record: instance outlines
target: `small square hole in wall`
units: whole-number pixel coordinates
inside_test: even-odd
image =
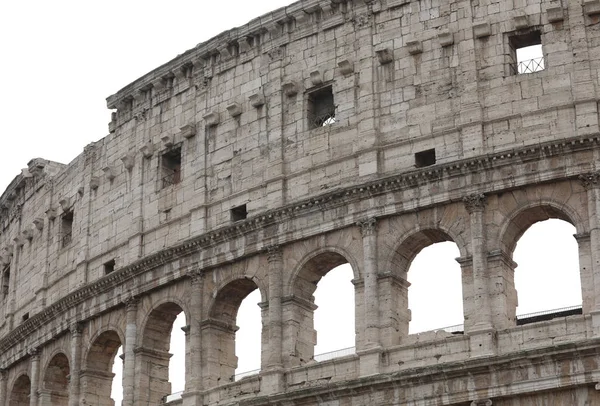
[[[245,204],[244,205],[238,206],[231,209],[231,220],[234,222],[246,219],[247,217],[247,208]]]
[[[509,36],[511,74],[515,75],[519,74],[534,73],[545,69],[545,61],[543,55],[541,37],[540,31],[535,30],[522,34]]]
[[[115,260],[113,259],[104,264],[104,274],[107,275],[115,271]]]
[[[430,166],[435,164],[436,162],[436,158],[435,149],[429,149],[415,154],[415,165],[417,168]]]
[[[308,94],[308,124],[310,129],[328,126],[333,124],[336,122],[335,117],[335,110],[333,90],[331,85],[330,85],[314,91]]]
[[[171,149],[163,154],[161,158],[161,171],[162,187],[164,188],[180,183],[181,179],[181,147],[179,146]]]
[[[23,322],[29,319],[29,312],[26,313],[22,316],[22,320]]]

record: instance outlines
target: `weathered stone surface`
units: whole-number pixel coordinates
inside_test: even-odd
[[[600,211],[598,93],[597,1],[569,2],[564,8],[554,1],[503,1],[315,0],[294,3],[197,46],[107,98],[108,107],[115,108],[107,137],[88,146],[68,166],[34,158],[0,197],[0,404],[110,405],[111,362],[119,346],[125,346],[124,405],[157,405],[171,389],[167,378],[169,331],[176,315],[183,311],[187,321],[186,391],[178,404],[189,405],[389,405],[393,404],[480,405],[600,404],[597,390],[600,337]],[[583,302],[581,313],[517,326],[513,252],[517,240],[530,225],[550,217],[569,221],[577,229]],[[407,270],[416,253],[432,243],[452,240],[459,246],[463,281],[464,331],[460,335],[438,330],[410,336]],[[314,361],[313,293],[319,278],[341,263],[350,263],[354,272],[357,353],[322,362]],[[241,299],[257,288],[262,293],[262,364],[261,373],[235,382],[235,315]],[[513,46],[532,32],[539,32],[546,61],[542,72],[517,75]]]

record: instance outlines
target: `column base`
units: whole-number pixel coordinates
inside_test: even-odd
[[[600,309],[595,309],[590,312],[590,314],[592,318],[592,333],[593,337],[600,337]]]
[[[268,395],[280,393],[284,391],[285,382],[284,377],[284,369],[281,367],[272,367],[260,373],[261,377],[261,395]]]
[[[182,405],[185,406],[202,406],[203,404],[203,399],[202,392],[198,391],[186,391],[181,395],[182,399]]]
[[[383,351],[383,347],[378,346],[359,351],[356,352],[359,357],[359,376],[362,377],[374,375],[381,373],[381,360]]]
[[[470,340],[470,348],[471,358],[494,356],[497,355],[496,331],[492,327],[487,329],[484,329],[467,332]]]

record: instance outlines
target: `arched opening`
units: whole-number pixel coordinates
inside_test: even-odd
[[[348,263],[334,268],[325,275],[320,280],[314,293],[314,302],[317,307],[314,313],[314,327],[317,334],[315,349],[315,360],[322,361],[340,356],[349,355],[355,352],[356,339],[355,322],[355,294],[352,282],[354,275],[352,268]]]
[[[455,259],[459,257],[460,253],[455,243],[447,241],[433,244],[422,249],[412,261],[407,275],[410,286],[408,293],[408,305],[411,312],[411,319],[409,325],[409,334],[442,329],[449,332],[464,331],[463,323],[464,319],[461,270],[459,264]]]
[[[111,391],[115,375],[112,371],[118,351],[122,344],[118,334],[114,331],[110,330],[102,333],[95,339],[88,351],[81,375],[81,393],[85,404],[91,404],[101,406],[114,406],[115,402],[111,396]],[[115,385],[120,385],[120,383],[115,383]]]
[[[238,358],[236,354],[236,334],[238,330],[237,321],[238,312],[243,301],[253,292],[259,288],[251,279],[243,278],[231,282],[219,290],[209,313],[209,319],[203,322],[203,340],[206,344],[203,348],[206,367],[205,383],[208,387],[228,383],[235,379],[235,373],[238,368]],[[258,323],[254,322],[255,328]]]
[[[447,233],[438,229],[426,229],[417,232],[404,239],[395,250],[391,265],[391,273],[395,279],[388,278],[380,286],[386,293],[387,300],[392,303],[389,318],[385,322],[391,324],[393,336],[388,345],[399,345],[402,337],[414,333],[445,328],[457,325],[447,332],[462,331],[465,312],[463,308],[465,294],[463,290],[462,273],[456,258],[461,255],[457,245]]]
[[[514,278],[515,287],[518,293],[517,314],[518,324],[530,321],[538,321],[537,313],[546,312],[559,316],[561,312],[577,313],[582,303],[582,293],[579,266],[579,257],[577,241],[572,237],[576,232],[575,227],[566,221],[555,219],[550,219],[532,224],[522,235],[517,242],[513,257],[517,265],[515,269]]]
[[[30,378],[26,375],[21,375],[15,382],[9,398],[8,406],[29,406],[30,402],[29,398],[31,390],[31,383]]]
[[[136,399],[142,404],[159,404],[165,399],[174,393],[184,389],[185,385],[185,349],[187,345],[184,333],[179,326],[178,331],[174,329],[177,317],[184,312],[179,305],[170,302],[163,304],[152,310],[146,322],[142,336],[142,346],[136,349],[136,370],[145,371],[145,373],[136,375],[137,385]],[[180,371],[177,371],[177,391],[172,386],[169,375],[172,370],[171,365],[172,350],[176,350],[177,356],[176,361],[183,359],[183,365],[179,365]],[[175,349],[171,344],[171,338],[173,334],[183,346]],[[185,315],[182,316],[185,324]]]
[[[235,378],[236,380],[258,373],[261,366],[261,352],[262,346],[261,339],[262,321],[261,309],[259,305],[261,300],[260,291],[256,289],[243,299],[239,308],[236,319],[236,325],[239,327],[235,334],[235,353],[237,357],[237,367],[235,371]]]
[[[292,296],[283,302],[284,336],[284,363],[291,366],[304,364],[312,360],[323,361],[341,356],[353,354],[358,340],[356,329],[355,301],[356,293],[351,281],[354,277],[354,272],[347,259],[338,252],[329,251],[315,255],[303,264],[294,282]],[[323,328],[324,323],[333,328],[338,321],[341,325],[341,330]],[[319,304],[324,305],[322,311],[318,312]],[[323,277],[332,273],[327,279]],[[336,309],[339,313],[335,314]]]
[[[112,372],[114,375],[112,387],[111,392],[111,397],[114,401],[116,406],[121,405],[123,398],[123,369],[124,365],[123,360],[123,346],[120,346],[117,351],[117,354],[113,363]]]
[[[69,400],[68,392],[70,371],[69,362],[65,354],[59,353],[54,356],[49,363],[46,369],[43,380],[43,388],[40,394],[41,403],[56,406],[68,406]]]

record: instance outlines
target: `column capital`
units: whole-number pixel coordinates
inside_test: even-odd
[[[124,303],[126,307],[128,312],[131,311],[135,311],[137,310],[137,306],[140,302],[140,298],[137,296],[132,296],[122,302]]]
[[[594,172],[586,174],[579,175],[578,179],[586,190],[592,189],[597,187],[600,183],[600,171],[596,172]]]
[[[470,213],[479,212],[483,212],[486,202],[486,198],[484,194],[480,193],[476,193],[465,196],[462,200],[465,206],[466,210]]]
[[[359,221],[355,224],[361,228],[361,233],[363,237],[370,236],[375,234],[376,228],[377,219],[374,217],[369,217],[369,218],[362,220]]]
[[[280,245],[273,245],[268,247],[267,248],[268,262],[270,262],[281,261],[283,257],[283,253],[282,249]]]
[[[195,267],[190,270],[188,270],[187,275],[191,280],[192,285],[198,285],[202,283],[203,281],[204,274],[202,272],[198,267]]]
[[[72,324],[71,325],[69,329],[72,336],[81,336],[82,332],[83,332],[84,324],[81,322],[76,322]]]
[[[29,356],[31,357],[33,361],[35,361],[39,360],[40,356],[40,352],[39,348],[31,348],[33,349],[29,349],[28,352]]]

